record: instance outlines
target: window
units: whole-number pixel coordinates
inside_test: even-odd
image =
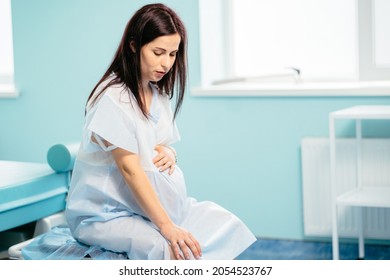
[[[304,80],[337,79],[355,79],[357,72],[356,62],[357,50],[357,37],[354,18],[355,14],[354,0],[314,0],[275,0],[271,1],[265,0],[232,0],[232,8],[233,28],[231,32],[232,36],[233,55],[232,56],[235,76],[258,76],[291,68],[299,69]],[[334,9],[335,5],[339,9]]]
[[[379,87],[378,95],[389,94],[390,83],[382,80],[390,80],[390,61],[388,49],[390,49],[390,37],[385,35],[390,33],[390,1],[386,0],[229,0],[219,0],[213,1],[199,0],[201,51],[201,82],[203,87],[218,84],[248,87],[248,83],[242,85],[242,81],[253,81],[252,86],[271,88],[271,84],[280,88],[297,90],[298,83],[301,89],[313,89],[315,83],[322,87],[333,86],[337,83],[337,88],[345,87],[356,92],[356,84],[364,86]]]
[[[375,65],[378,67],[383,67],[390,68],[390,33],[390,21],[388,15],[390,8],[390,1],[386,0],[374,0],[373,10],[374,8],[373,14],[375,15],[374,22],[374,43]]]
[[[12,31],[11,8],[11,0],[0,0],[0,65],[0,97],[13,97],[18,96],[14,85],[14,71],[13,52]]]

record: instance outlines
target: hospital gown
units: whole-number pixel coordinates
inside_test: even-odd
[[[142,166],[165,210],[175,224],[189,231],[199,242],[202,249],[202,259],[233,259],[255,242],[256,238],[242,221],[233,214],[215,203],[207,201],[199,202],[187,195],[185,182],[182,171],[177,165],[170,176],[167,171],[161,172],[151,161],[156,154],[155,145],[170,145],[181,139],[176,126],[172,119],[172,112],[169,98],[165,95],[161,95],[153,84],[151,84],[153,95],[148,119],[143,115],[132,95],[123,86],[110,86],[96,103],[87,112],[82,142],[74,167],[71,184],[67,201],[66,216],[69,228],[74,238],[83,244],[114,252],[123,253],[130,259],[170,259],[169,244],[140,207],[117,167],[110,151],[118,147],[138,155]],[[108,141],[113,146],[105,146]]]

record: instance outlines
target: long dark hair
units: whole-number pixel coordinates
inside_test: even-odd
[[[144,115],[147,116],[143,102],[140,93],[142,89],[140,62],[140,49],[146,44],[152,41],[158,37],[166,35],[179,34],[181,39],[175,62],[170,70],[157,84],[161,94],[167,94],[171,100],[174,95],[174,89],[176,84],[176,105],[174,113],[175,118],[181,107],[184,97],[187,75],[187,36],[185,26],[175,12],[163,4],[158,3],[144,6],[137,11],[128,22],[118,48],[111,64],[97,84],[95,86],[89,96],[87,102],[93,104],[98,98],[108,87],[118,84],[124,84],[130,89]],[[102,82],[109,78],[113,72],[116,77],[106,84],[98,93],[94,94],[95,91]],[[136,52],[131,51],[130,44],[135,47]]]

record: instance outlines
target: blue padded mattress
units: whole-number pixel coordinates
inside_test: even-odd
[[[0,232],[9,229],[34,221],[63,210],[65,207],[65,200],[68,190],[70,175],[70,171],[59,173],[55,171],[46,164],[9,161],[0,161]]]

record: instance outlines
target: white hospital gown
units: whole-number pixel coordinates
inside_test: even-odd
[[[129,259],[170,259],[169,244],[139,206],[116,165],[110,151],[117,147],[136,153],[140,159],[140,163],[147,175],[164,208],[174,223],[191,232],[200,243],[202,250],[202,259],[233,259],[254,242],[256,238],[239,218],[213,202],[199,202],[187,196],[185,183],[182,171],[177,166],[171,176],[167,171],[161,173],[151,160],[156,155],[155,146],[159,144],[170,145],[181,139],[173,121],[169,97],[158,93],[157,89],[152,84],[153,94],[149,119],[144,117],[132,95],[130,97],[126,88],[119,86],[112,86],[107,89],[98,101],[87,113],[82,142],[74,167],[67,203],[66,216],[69,227],[75,239],[90,246],[99,246],[107,250],[127,254]],[[106,140],[114,146],[106,147],[102,141]],[[91,141],[94,137],[98,141]]]

